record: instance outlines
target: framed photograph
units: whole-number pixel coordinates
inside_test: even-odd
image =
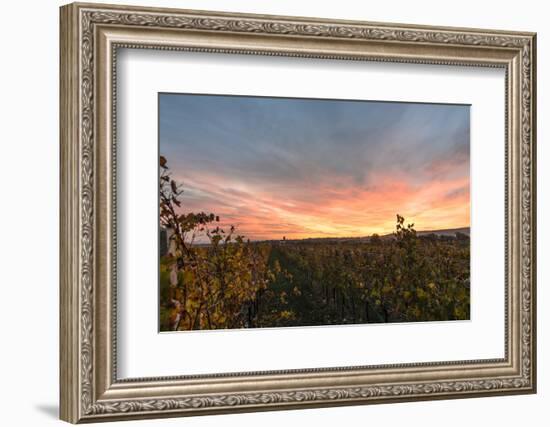
[[[61,8],[61,275],[60,352],[61,418],[72,423],[298,408],[529,393],[536,392],[536,330],[535,33],[436,27],[74,3]]]

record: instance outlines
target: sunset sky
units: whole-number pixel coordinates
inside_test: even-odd
[[[166,157],[174,179],[183,185],[181,212],[212,212],[220,217],[223,225],[235,224],[238,233],[252,240],[278,239],[287,238],[369,236],[374,233],[385,234],[394,231],[397,212],[413,223],[418,231],[470,226],[470,185],[469,172],[470,150],[470,106],[456,105],[224,96],[173,94],[159,94],[160,154]]]

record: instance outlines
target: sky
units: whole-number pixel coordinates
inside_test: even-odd
[[[167,160],[172,176],[183,188],[181,213],[200,212],[219,214],[222,226],[235,225],[237,233],[251,240],[294,239],[317,237],[356,237],[390,233],[395,230],[396,214],[400,214],[419,231],[463,227],[468,227],[470,222],[470,107],[466,105],[428,104],[414,103],[178,94],[159,94],[159,151]]]

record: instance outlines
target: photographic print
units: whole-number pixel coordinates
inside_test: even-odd
[[[159,93],[159,330],[173,331],[466,320],[470,319],[470,105],[376,101]]]

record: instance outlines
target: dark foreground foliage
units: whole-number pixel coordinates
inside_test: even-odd
[[[182,329],[199,329],[325,325],[363,323],[461,320],[469,319],[470,310],[469,267],[469,238],[418,237],[414,234],[407,237],[397,235],[391,238],[354,241],[289,241],[252,243],[236,242],[225,247],[199,247],[194,249],[200,266],[190,263],[178,274],[182,289],[186,289],[188,311],[195,311],[197,318]],[[170,257],[161,260],[161,330],[169,330],[170,324],[167,307],[169,286],[168,273],[172,261]],[[225,281],[226,292],[218,295],[206,291],[208,287],[217,288]],[[203,299],[210,303],[203,304],[203,323],[199,308]],[[201,276],[210,278],[201,284],[197,279]],[[209,305],[213,313],[206,313]]]

